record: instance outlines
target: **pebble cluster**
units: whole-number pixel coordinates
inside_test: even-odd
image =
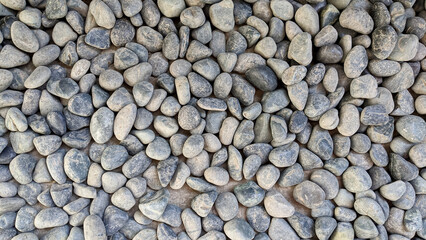
[[[426,20],[426,0],[69,0],[0,0],[0,240],[122,240],[126,239],[143,240],[224,240],[363,239],[386,240],[426,239]]]

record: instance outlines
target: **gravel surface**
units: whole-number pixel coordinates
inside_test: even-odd
[[[0,240],[107,240],[155,240],[272,240],[315,239],[324,240],[381,239],[385,240],[426,239],[426,0],[76,0],[0,0]]]

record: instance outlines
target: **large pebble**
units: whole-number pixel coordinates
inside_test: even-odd
[[[40,211],[36,216],[34,220],[34,224],[36,228],[41,229],[56,227],[62,226],[68,223],[69,218],[66,212],[59,208],[55,207],[51,208],[47,208]]]

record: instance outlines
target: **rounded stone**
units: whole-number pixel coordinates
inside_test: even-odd
[[[64,170],[66,175],[72,180],[77,183],[81,183],[86,180],[88,173],[88,172],[90,165],[90,161],[88,156],[83,152],[76,149],[71,149],[65,154],[64,159]]]
[[[102,144],[106,143],[112,137],[113,133],[114,114],[109,108],[105,107],[102,107],[99,109],[92,115],[90,125],[90,131],[91,135],[95,142]]]
[[[183,0],[171,0],[173,1],[165,0],[159,0],[157,3],[158,7],[162,14],[169,18],[172,18],[180,16],[181,12],[185,9],[185,1]]]
[[[344,172],[342,176],[343,182],[344,187],[349,191],[355,193],[362,192],[367,190],[371,188],[372,184],[372,180],[368,173],[362,168],[357,166],[351,166]]]
[[[224,231],[227,236],[232,240],[246,240],[253,239],[255,235],[255,233],[253,229],[246,221],[242,219],[237,218],[227,222],[224,226]]]
[[[178,120],[179,126],[185,130],[191,130],[197,127],[199,124],[201,120],[200,115],[198,111],[195,107],[188,105],[184,105],[179,111],[178,116]]]
[[[146,155],[151,158],[157,160],[163,160],[167,159],[170,155],[171,153],[171,149],[169,144],[164,138],[160,137],[155,137],[155,139],[150,143],[148,145],[146,149]]]
[[[374,22],[371,16],[362,8],[352,7],[348,7],[340,14],[339,21],[342,27],[347,28],[353,30],[362,34],[370,34],[373,30],[374,26]]]
[[[279,218],[285,218],[289,217],[293,215],[295,211],[295,209],[291,203],[279,192],[275,190],[270,190],[272,191],[268,191],[265,197],[264,201],[264,205],[266,210],[269,215],[269,216]]]
[[[40,211],[36,216],[34,220],[34,226],[39,229],[42,229],[56,227],[62,226],[68,223],[69,218],[66,212],[59,208],[55,207],[51,208],[47,208]]]
[[[229,192],[225,192],[220,194],[219,194],[216,200],[215,204],[215,208],[218,213],[219,217],[224,221],[228,221],[234,218],[238,213],[238,203],[237,199],[233,193]]]
[[[39,42],[35,34],[23,23],[19,21],[15,21],[11,26],[10,30],[11,34],[11,39],[15,46],[23,51],[27,52],[32,53],[36,52],[39,48]]]
[[[313,182],[308,180],[306,180],[301,183],[297,185],[296,186],[293,191],[293,196],[295,200],[296,201],[301,204],[308,208],[314,208],[320,205],[324,202],[326,195],[324,191],[320,186]]]
[[[234,27],[235,22],[234,19],[234,15],[233,11],[234,9],[234,5],[233,1],[229,0],[225,0],[211,5],[209,9],[209,13],[210,19],[213,25],[214,26],[223,32],[227,32],[231,31]]]
[[[395,125],[395,127],[398,133],[402,136],[409,141],[414,143],[418,143],[422,142],[425,138],[426,134],[426,122],[421,117],[412,115],[407,115],[409,116],[403,116],[402,118],[398,119]]]
[[[227,171],[223,168],[219,167],[208,167],[204,172],[204,176],[207,181],[215,185],[220,186],[225,186],[229,181],[229,175]]]

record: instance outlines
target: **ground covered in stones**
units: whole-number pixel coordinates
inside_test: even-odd
[[[363,239],[386,240],[426,239],[426,0],[59,0],[0,0],[0,240],[125,240],[224,240]]]

